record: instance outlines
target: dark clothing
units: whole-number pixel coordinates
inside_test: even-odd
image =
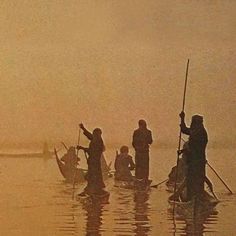
[[[145,179],[145,181],[148,180],[149,176],[149,152],[141,153],[136,151],[135,154],[135,166],[136,164],[135,173],[135,177],[138,179]]]
[[[136,166],[135,173],[135,177],[138,179],[143,179],[146,181],[148,180],[149,174],[149,145],[152,144],[153,140],[152,139],[152,135],[151,131],[147,129],[143,129],[139,128],[140,129],[135,130],[133,134],[133,139],[132,144],[135,150],[135,162]]]
[[[87,178],[88,183],[85,190],[89,192],[90,193],[96,193],[102,190],[105,186],[103,179],[101,167],[101,157],[104,150],[104,146],[103,141],[101,137],[97,138],[96,136],[96,138],[88,131],[84,129],[84,134],[90,141],[89,148],[85,151],[87,151],[89,156],[87,161],[88,165],[88,169]]]
[[[136,152],[144,153],[149,152],[149,145],[152,144],[153,140],[152,139],[152,134],[150,130],[146,129],[142,129],[138,128],[140,129],[135,130],[133,134],[133,138],[132,145],[134,148]]]
[[[204,192],[205,171],[206,157],[205,151],[207,144],[208,140],[208,136],[206,131],[203,125],[201,124],[196,127],[189,127],[191,128],[186,127],[185,123],[183,121],[181,124],[181,130],[184,134],[189,135],[189,151],[187,161],[187,186],[187,198],[188,200],[192,199],[193,196],[201,194]]]
[[[177,183],[179,183],[183,181],[186,175],[187,171],[186,163],[185,162],[184,158],[180,158],[179,160],[178,167],[177,179]],[[174,166],[168,176],[169,180],[167,181],[171,183],[175,182],[176,178],[176,174],[177,166]]]
[[[115,174],[115,178],[116,180],[127,181],[132,181],[132,175],[131,170],[134,170],[135,166],[135,165],[132,159],[132,156],[123,154],[119,154],[116,158],[114,166],[115,166],[115,170],[116,170]]]

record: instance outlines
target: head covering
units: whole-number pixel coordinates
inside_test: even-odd
[[[93,135],[97,136],[101,136],[102,134],[102,130],[99,128],[95,128],[93,131]]]
[[[75,147],[71,146],[70,146],[68,150],[68,152],[73,153],[71,152],[75,152]]]
[[[198,115],[194,115],[193,117],[192,115],[192,122],[199,123],[203,123],[203,116]]]
[[[139,127],[146,128],[147,126],[147,124],[145,120],[141,119],[140,121],[139,119],[138,125],[139,123]]]
[[[128,146],[123,146],[120,148],[120,152],[123,153],[128,153],[129,151],[129,150]]]

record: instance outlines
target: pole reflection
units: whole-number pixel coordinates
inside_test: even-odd
[[[218,215],[217,217],[218,213],[214,208],[213,210],[207,213],[202,215],[198,215],[197,217],[190,218],[186,217],[183,215],[177,215],[173,218],[173,211],[169,211],[170,220],[172,221],[173,225],[172,231],[173,235],[177,235],[196,236],[203,236],[208,232],[209,232],[213,233],[212,229],[212,225],[216,224],[217,223]]]

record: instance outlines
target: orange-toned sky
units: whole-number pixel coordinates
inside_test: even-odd
[[[79,122],[83,121],[88,128],[103,127],[105,143],[130,144],[132,133],[137,126],[138,119],[145,118],[153,132],[156,144],[170,140],[177,145],[178,129],[178,114],[181,109],[184,78],[187,58],[190,58],[189,80],[186,105],[187,120],[194,113],[203,113],[211,142],[225,141],[231,145],[236,143],[235,119],[236,115],[236,87],[235,70],[236,57],[235,53],[236,41],[236,1],[221,1],[167,0],[163,1],[151,0],[124,1],[102,0],[97,1],[63,0],[20,0],[0,0],[0,109],[1,113],[0,132],[0,144],[36,142],[47,140],[54,144],[63,139],[76,142]]]

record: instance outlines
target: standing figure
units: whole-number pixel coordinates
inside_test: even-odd
[[[187,184],[187,200],[191,200],[195,196],[203,194],[204,190],[205,172],[206,156],[205,152],[208,141],[208,136],[203,124],[203,117],[198,115],[193,115],[191,123],[190,128],[187,127],[185,123],[185,113],[182,111],[180,114],[181,122],[180,126],[181,128],[181,132],[189,136],[189,152],[187,160],[187,174],[186,178]]]
[[[88,162],[88,167],[87,180],[88,182],[86,187],[81,195],[89,194],[102,194],[106,191],[103,190],[105,187],[103,180],[101,165],[101,158],[102,154],[105,149],[104,144],[102,138],[102,132],[100,128],[95,128],[91,134],[86,128],[85,128],[83,124],[80,124],[80,128],[82,129],[85,136],[90,140],[89,147],[87,148],[79,146],[76,148],[84,150],[88,155],[87,164]]]
[[[147,125],[145,120],[139,120],[138,124],[139,128],[138,129],[134,131],[133,136],[132,144],[135,150],[135,166],[136,164],[135,172],[135,176],[137,180],[142,180],[145,182],[143,183],[148,183],[149,173],[149,147],[152,143],[153,142],[152,138],[152,134],[150,130],[147,129]]]
[[[126,146],[122,146],[120,149],[120,154],[117,155],[115,161],[114,168],[115,166],[115,179],[119,181],[133,181],[133,177],[131,171],[135,169],[135,165],[132,159],[132,156],[129,155],[129,148]]]

